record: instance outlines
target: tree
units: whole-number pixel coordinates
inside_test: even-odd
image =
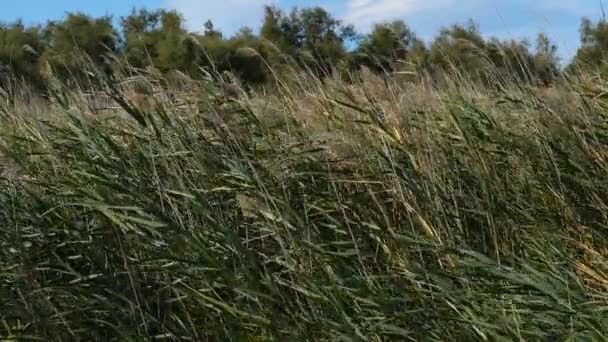
[[[44,46],[41,39],[41,31],[39,27],[34,27],[26,28],[20,20],[10,25],[0,25],[0,64],[3,70],[0,80],[3,83],[14,78],[21,78],[27,82],[35,85],[40,86],[42,80],[39,71],[39,57],[44,51]],[[2,87],[5,88],[7,84],[3,84]]]
[[[223,36],[221,32],[215,29],[215,27],[212,21],[211,20],[207,20],[204,24],[204,34],[206,37],[218,39],[223,39]]]
[[[536,41],[536,52],[534,58],[534,69],[536,76],[544,85],[548,85],[554,81],[559,74],[559,59],[557,46],[551,42],[548,36],[543,33],[538,33]]]
[[[252,29],[248,27],[243,27],[227,42],[230,52],[227,60],[228,64],[227,68],[235,74],[246,84],[259,84],[264,82],[267,78],[268,70],[264,61],[264,51],[260,39],[254,34]]]
[[[525,39],[511,39],[503,40],[493,37],[486,40],[482,36],[477,25],[470,20],[466,26],[456,25],[442,29],[439,35],[432,44],[429,59],[429,63],[435,73],[448,71],[466,75],[470,79],[488,84],[494,84],[505,81],[516,82],[534,82],[537,76],[536,61],[540,63],[543,58],[553,58],[555,51],[548,51],[545,57],[541,54],[535,55],[530,51],[530,43]],[[547,60],[547,64],[553,61]]]
[[[196,46],[188,36],[187,32],[183,26],[183,20],[180,14],[174,11],[162,11],[160,17],[161,25],[156,46],[155,62],[155,66],[164,72],[176,70],[188,72],[194,70],[198,62],[198,54]]]
[[[270,42],[283,52],[293,52],[292,49],[295,48],[295,42],[296,38],[294,34],[291,34],[288,29],[289,22],[282,11],[276,7],[272,6],[265,6],[264,13],[265,13],[263,23],[261,27],[260,34],[261,38]]]
[[[429,66],[430,53],[427,47],[423,41],[418,39],[414,39],[411,50],[407,59],[408,64],[415,70],[412,71],[421,71],[427,69]]]
[[[466,25],[454,25],[448,28],[443,28],[435,39],[431,45],[429,60],[435,73],[456,70],[463,72],[474,78],[479,78],[479,75],[485,73],[481,70],[487,65],[484,55],[486,48],[486,44],[481,34],[477,25],[471,20]]]
[[[265,16],[260,34],[262,38],[271,42],[283,52],[295,57],[302,63],[314,71],[322,73],[329,71],[335,65],[344,60],[347,54],[343,44],[355,35],[353,27],[342,23],[321,7],[315,7],[302,9],[294,8],[288,15],[276,7],[268,6],[265,9]]]
[[[224,38],[222,32],[216,29],[214,25],[211,21],[207,21],[204,25],[204,29],[203,34],[195,35],[200,54],[200,57],[197,66],[215,69],[215,71],[222,71],[228,69],[228,57],[230,52],[230,48],[227,42]]]
[[[77,78],[83,75],[82,71],[86,69],[90,62],[97,66],[103,67],[105,71],[109,71],[110,64],[107,55],[117,53],[119,45],[117,33],[112,25],[112,18],[108,16],[96,18],[80,13],[68,13],[65,20],[48,22],[43,34],[45,42],[48,46],[43,53],[42,60],[50,65],[53,70],[62,78]]]
[[[130,15],[121,18],[120,23],[124,40],[123,53],[127,61],[131,66],[138,67],[143,67],[152,64],[156,57],[156,46],[161,36],[161,32],[159,28],[162,11],[149,11],[145,9],[141,9],[137,12],[134,8]]]
[[[447,71],[466,74],[475,80],[489,81],[493,77],[515,80],[539,80],[546,85],[551,83],[559,72],[557,49],[543,33],[536,38],[536,48],[533,52],[526,40],[484,39],[475,22],[443,28],[430,46],[418,39],[404,21],[398,20],[376,24],[368,35],[358,36],[352,25],[346,25],[321,7],[297,8],[285,11],[273,6],[265,6],[262,28],[257,35],[249,28],[244,28],[231,37],[226,37],[208,20],[200,33],[191,33],[185,28],[183,18],[177,11],[133,9],[129,15],[120,18],[121,36],[115,30],[110,16],[94,18],[81,13],[70,13],[62,20],[49,22],[44,27],[26,27],[20,22],[10,25],[0,24],[0,76],[15,75],[29,82],[43,84],[45,71],[51,71],[65,79],[83,78],[90,82],[87,71],[92,64],[110,72],[121,66],[140,68],[152,68],[165,73],[177,70],[196,77],[202,67],[218,73],[229,70],[246,83],[254,84],[266,81],[270,73],[266,65],[272,65],[273,70],[292,69],[283,57],[288,56],[317,76],[323,76],[335,71],[349,77],[350,71],[364,65],[378,72],[396,72],[408,79],[422,70],[429,70],[436,76]],[[603,20],[595,24],[585,18],[581,24],[581,47],[573,64],[582,67],[603,67],[608,44],[608,24]],[[351,54],[346,46],[356,38],[358,43]],[[278,54],[268,41],[282,52]]]
[[[125,41],[123,49],[126,59],[131,66],[140,67],[153,66],[163,72],[177,70],[189,73],[195,73],[200,63],[200,49],[184,27],[184,19],[178,12],[174,11],[159,10],[151,12],[146,10],[133,11],[130,15],[121,19],[121,24]]]
[[[491,38],[485,45],[485,54],[488,66],[487,72],[483,77],[487,79],[504,80],[508,80],[514,82],[531,82],[535,78],[534,73],[534,58],[530,50],[530,43],[525,39],[520,40],[516,39],[501,40],[497,38]]]
[[[593,68],[599,69],[605,71],[608,67],[605,66],[605,63],[608,51],[608,22],[603,19],[594,24],[587,18],[583,18],[581,22],[580,33],[581,46],[579,48],[573,61],[573,65],[570,69],[578,68],[583,70]]]
[[[351,26],[344,26],[341,21],[334,18],[325,10],[320,7],[312,7],[314,8],[305,9],[300,12],[301,31],[302,47],[313,54],[318,63],[327,70],[336,64],[345,57],[344,41],[349,39],[354,30]]]
[[[359,57],[359,63],[380,71],[383,70],[392,70],[394,62],[398,60],[406,60],[416,47],[419,54],[424,44],[417,40],[414,34],[403,20],[397,20],[389,23],[376,24],[371,32],[363,38],[356,52]]]

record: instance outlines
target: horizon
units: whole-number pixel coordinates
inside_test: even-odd
[[[111,14],[115,20],[130,13],[133,8],[161,9],[175,9],[185,18],[187,30],[200,31],[204,22],[210,18],[215,26],[227,36],[234,34],[240,27],[249,26],[257,32],[262,20],[263,5],[272,3],[285,10],[295,7],[299,8],[317,6],[322,7],[344,22],[355,26],[358,32],[365,33],[376,23],[397,19],[403,19],[417,35],[426,42],[432,40],[439,32],[441,28],[455,24],[461,24],[472,18],[477,23],[483,36],[487,38],[491,36],[503,39],[516,38],[514,39],[528,38],[532,44],[537,33],[544,32],[557,45],[562,64],[567,63],[575,54],[579,46],[579,30],[581,19],[586,17],[594,21],[602,18],[602,9],[603,5],[601,0],[583,0],[576,3],[566,0],[540,0],[532,4],[522,0],[514,0],[507,3],[496,1],[470,0],[461,5],[454,0],[351,0],[340,3],[336,0],[321,1],[307,0],[303,1],[289,0],[226,0],[220,3],[205,1],[177,0],[131,0],[127,1],[109,0],[102,2],[86,2],[74,0],[59,0],[51,4],[37,0],[24,0],[0,13],[0,21],[7,23],[22,20],[25,25],[36,25],[63,18],[67,12],[79,12],[96,17]],[[234,15],[236,9],[239,15]]]

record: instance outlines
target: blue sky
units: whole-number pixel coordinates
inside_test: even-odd
[[[600,0],[341,0],[197,0],[52,0],[18,0],[3,8],[0,14],[0,21],[11,22],[21,17],[26,23],[40,23],[50,19],[61,18],[66,11],[80,11],[94,15],[114,14],[119,15],[127,14],[132,7],[165,8],[173,8],[183,13],[188,22],[189,28],[196,30],[201,28],[204,21],[211,18],[225,33],[233,33],[239,26],[248,25],[254,27],[259,26],[263,4],[273,3],[283,7],[320,5],[330,11],[337,17],[355,25],[361,31],[367,31],[373,22],[399,18],[403,19],[424,39],[431,39],[441,27],[454,23],[463,23],[469,18],[476,20],[485,34],[504,38],[512,36],[517,37],[527,36],[532,38],[540,31],[544,31],[558,44],[561,54],[566,59],[573,55],[578,45],[580,17],[586,16],[594,20],[601,17]]]

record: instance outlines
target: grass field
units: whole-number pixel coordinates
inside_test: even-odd
[[[0,340],[82,341],[415,341],[507,341],[608,340],[608,82],[598,77],[563,80],[549,90],[504,82],[498,87],[482,87],[455,76],[438,86],[425,79],[407,82],[365,74],[350,84],[333,77],[323,81],[294,71],[281,73],[271,90],[245,91],[237,86],[175,77],[170,80],[144,73],[94,92],[57,84],[54,102],[30,101],[3,104],[0,127],[2,177],[0,188]]]

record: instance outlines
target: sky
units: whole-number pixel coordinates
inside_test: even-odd
[[[316,6],[321,6],[329,11],[336,17],[354,25],[359,31],[366,32],[372,27],[373,23],[395,19],[404,19],[421,39],[431,40],[441,28],[456,23],[465,23],[470,17],[476,21],[485,35],[503,38],[514,37],[528,37],[532,39],[541,31],[547,33],[558,46],[565,62],[575,53],[578,46],[580,18],[585,17],[596,20],[602,17],[602,0],[335,0],[100,0],[17,0],[0,10],[0,21],[12,22],[20,18],[27,24],[43,23],[48,20],[62,18],[66,12],[79,11],[96,16],[108,14],[119,16],[128,14],[132,8],[136,7],[177,9],[187,20],[188,28],[194,31],[202,29],[202,24],[209,18],[226,34],[234,33],[238,28],[246,25],[257,29],[261,22],[263,5],[271,3],[284,8]],[[608,11],[608,0],[604,1]]]

